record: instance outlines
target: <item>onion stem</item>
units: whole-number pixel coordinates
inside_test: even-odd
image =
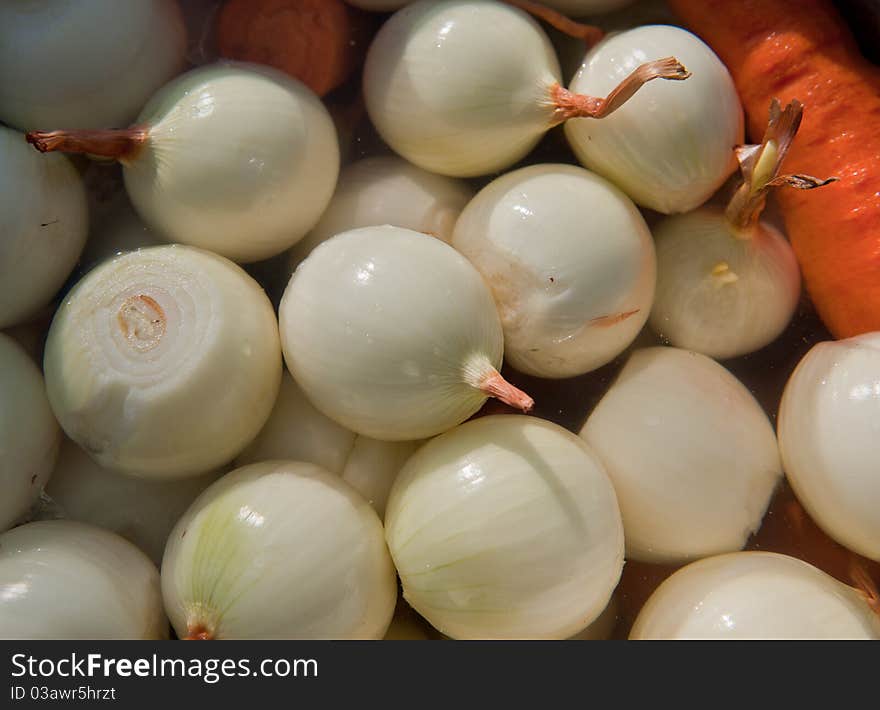
[[[605,32],[598,27],[577,22],[557,11],[547,7],[540,3],[529,0],[503,0],[508,4],[524,11],[539,19],[568,36],[585,41],[590,46],[598,42],[605,36]]]
[[[199,641],[214,640],[214,635],[207,627],[200,623],[189,626],[187,636],[182,640],[195,641]]]
[[[148,139],[148,129],[144,127],[131,127],[127,129],[31,131],[26,134],[26,140],[42,153],[55,152],[86,154],[109,158],[124,162],[135,159]]]
[[[496,370],[492,369],[480,383],[479,389],[485,393],[498,399],[508,405],[527,413],[533,408],[534,404],[533,398],[504,379]]]
[[[603,118],[609,115],[626,103],[645,84],[655,79],[684,80],[692,75],[674,56],[641,64],[604,98],[574,93],[555,83],[550,89],[551,104],[554,108],[553,126],[573,118]]]
[[[865,600],[868,605],[876,614],[880,615],[880,592],[877,585],[861,563],[853,559],[850,568],[850,576],[858,593]]]

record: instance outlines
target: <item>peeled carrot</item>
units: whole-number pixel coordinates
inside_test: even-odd
[[[367,15],[347,5],[341,0],[228,0],[220,12],[217,23],[217,43],[220,54],[226,58],[265,64],[282,70],[300,80],[321,96],[343,84],[357,67],[365,54],[372,22]]]
[[[766,123],[767,107],[775,97],[784,104],[799,98],[805,106],[802,126],[786,160],[787,171],[839,177],[839,182],[808,194],[790,190],[778,195],[790,240],[801,265],[806,287],[825,325],[838,339],[880,329],[880,71],[860,54],[852,34],[829,0],[668,0],[673,11],[716,52],[732,73],[746,110],[753,142],[760,138]]]

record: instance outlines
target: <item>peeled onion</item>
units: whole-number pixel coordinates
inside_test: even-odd
[[[251,262],[275,256],[293,245],[316,224],[332,196],[339,170],[339,147],[333,122],[320,100],[300,82],[270,67],[226,62],[193,69],[163,87],[149,100],[132,128],[114,131],[57,131],[28,133],[28,138],[40,151],[84,152],[114,158],[123,163],[126,187],[132,202],[144,221],[165,240],[208,249],[239,262]]]
[[[0,252],[0,329],[23,322],[53,298],[75,266],[86,240],[88,225],[88,210],[85,190],[80,176],[67,158],[59,155],[40,156],[27,146],[24,135],[0,125]]]
[[[453,230],[458,216],[473,196],[474,192],[465,182],[427,172],[393,155],[365,158],[342,169],[332,200],[318,223],[305,238],[295,245],[291,253],[291,266],[295,268],[318,244],[337,234],[362,227],[389,225],[430,234],[446,242],[451,242]]]
[[[22,347],[7,335],[0,333],[0,491],[0,532],[10,527],[25,514],[36,499],[53,471],[58,453],[60,430],[50,408],[42,374]]]
[[[219,255],[180,245],[146,248],[111,259],[92,270],[73,289],[55,315],[46,344],[45,369],[49,399],[62,428],[103,467],[133,475],[164,478],[205,473],[230,461],[255,437],[269,415],[277,395],[281,372],[280,346],[273,306],[258,284],[239,267]]]
[[[623,531],[613,488],[597,458],[581,440],[555,424],[531,417],[496,415],[473,420],[425,444],[407,462],[392,489],[386,515],[386,537],[408,602],[438,630],[456,639],[568,638],[594,621],[605,608],[621,574],[623,562]]]
[[[465,209],[456,225],[453,245],[475,265],[493,290],[504,330],[506,360],[520,371],[540,377],[569,377],[589,372],[611,361],[632,343],[646,322],[654,295],[655,261],[652,236],[640,212],[625,195],[605,180],[581,168],[565,165],[533,165],[504,175],[486,186]]]
[[[274,409],[264,427],[254,440],[236,459],[237,466],[271,460],[291,460],[312,463],[340,476],[364,497],[376,510],[379,516],[383,517],[390,488],[401,467],[416,448],[419,442],[392,442],[380,441],[356,434],[331,420],[315,408],[289,374],[285,371]]]
[[[633,640],[674,640],[691,639],[714,640],[737,639],[770,640],[857,640],[880,639],[880,618],[859,593],[804,561],[784,555],[766,552],[740,552],[710,558],[695,562],[674,573],[653,594],[639,613],[630,635]]]
[[[78,129],[98,129],[126,126],[133,120],[154,91],[183,69],[187,35],[176,0],[140,0],[134,3],[115,0],[77,0],[73,2],[0,2],[0,121],[24,130],[53,128]]]
[[[168,638],[168,625],[163,612],[158,570],[142,552],[117,535],[93,526],[71,521],[54,520],[29,523],[0,534],[0,638],[27,640],[158,640]]]
[[[448,430],[473,415],[491,394],[527,411],[533,400],[500,377],[503,343],[501,324],[492,296],[477,270],[450,246],[427,235],[386,225],[349,231],[328,240],[316,248],[294,273],[280,303],[279,316],[284,357],[294,378],[317,409],[346,428],[374,439],[400,441],[423,439]]]
[[[667,214],[689,211],[706,202],[736,168],[734,148],[744,141],[743,111],[735,87],[727,69],[709,47],[688,31],[673,26],[649,25],[610,35],[589,52],[570,86],[572,92],[603,96],[647,58],[674,55],[693,75],[683,83],[651,82],[612,114],[601,121],[575,119],[566,122],[565,131],[572,148],[583,165],[612,181],[638,204]]]
[[[569,640],[595,641],[602,640],[608,640],[612,637],[618,622],[618,615],[619,603],[615,594],[600,615],[588,626],[578,633],[570,637]]]
[[[782,472],[775,434],[766,415],[749,391],[723,367],[704,355],[668,347],[653,347],[635,351],[614,383],[587,420],[580,434],[601,458],[616,489],[624,524],[628,558],[651,563],[676,563],[741,549],[750,535],[758,529]]]
[[[874,332],[844,340],[820,343],[811,349],[796,368],[785,389],[780,410],[778,428],[780,446],[787,476],[799,500],[822,529],[842,545],[871,559],[880,560],[880,468],[880,343],[880,333]]]
[[[310,463],[276,461],[246,466],[226,475],[199,497],[173,530],[162,564],[162,585],[166,609],[179,638],[229,639],[382,639],[392,617],[397,597],[396,576],[384,542],[382,525],[373,509],[353,489],[336,476]]]
[[[160,564],[167,539],[176,522],[200,493],[220,476],[219,472],[176,480],[159,480],[123,475],[101,467],[83,450],[69,439],[65,438],[61,446],[57,464],[45,491],[64,518],[91,524],[114,532],[133,543],[148,555],[156,565]]]

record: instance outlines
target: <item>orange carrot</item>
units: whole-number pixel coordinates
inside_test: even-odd
[[[824,323],[838,339],[880,329],[880,70],[861,56],[850,31],[829,0],[669,0],[669,4],[689,28],[704,39],[731,70],[745,108],[753,141],[760,138],[765,126],[767,107],[775,97],[785,104],[796,97],[804,103],[803,123],[786,161],[787,170],[839,177],[839,182],[808,195],[796,190],[778,194],[790,240],[798,258],[809,293]]]
[[[342,84],[358,66],[366,51],[372,23],[368,15],[347,5],[341,0],[228,0],[220,12],[217,23],[217,42],[220,54],[227,58],[264,64],[277,68],[301,80],[318,94],[322,96]]]

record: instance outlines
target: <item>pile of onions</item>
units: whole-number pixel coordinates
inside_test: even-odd
[[[56,313],[47,339],[44,365],[50,404],[63,429],[103,467],[134,475],[164,478],[205,473],[230,461],[256,436],[272,409],[279,387],[282,366],[277,326],[272,305],[260,286],[237,265],[215,254],[179,245],[145,248],[111,259],[94,269],[76,285]]]
[[[880,456],[880,334],[875,332],[844,340],[820,343],[811,349],[796,368],[785,389],[779,415],[778,434],[786,474],[798,498],[810,515],[827,534],[848,548],[871,559],[880,560],[880,477],[877,470]]]
[[[163,611],[158,569],[139,549],[117,535],[93,526],[71,521],[56,520],[35,522],[23,525],[0,535],[0,631],[0,638],[28,640],[159,640],[168,638],[168,624]]]
[[[693,563],[676,572],[659,586],[641,610],[631,631],[630,639],[639,640],[727,639],[802,640],[880,640],[880,617],[863,592],[847,586],[804,561],[781,554],[760,552],[740,552],[710,558]]]
[[[340,476],[364,497],[382,518],[390,489],[401,467],[417,447],[419,442],[401,441],[397,442],[381,441],[360,435],[343,427],[317,410],[309,401],[289,373],[285,371],[277,400],[268,421],[254,440],[236,459],[237,466],[273,460],[292,460],[312,463]]]
[[[339,477],[309,463],[276,461],[246,466],[228,474],[206,490],[179,521],[170,538],[162,564],[162,587],[166,610],[180,639],[381,639],[390,623],[397,598],[396,576],[383,539],[383,527],[373,508]]]
[[[575,120],[566,123],[565,131],[572,148],[583,165],[612,181],[640,205],[665,213],[685,212],[700,206],[720,187],[737,166],[733,148],[744,141],[743,111],[733,82],[726,68],[710,48],[689,32],[679,27],[657,25],[640,27],[611,35],[588,53],[569,88],[577,94],[605,95],[648,57],[675,56],[693,74],[686,82],[673,85],[666,82],[654,82],[643,88],[610,116],[601,121]]]
[[[777,443],[770,421],[750,392],[721,365],[702,355],[666,346],[634,351],[615,382],[587,420],[580,434],[600,456],[615,486],[624,523],[628,558],[651,563],[680,563],[697,558],[741,549],[751,533],[758,529],[782,472]]]
[[[773,342],[789,324],[800,298],[801,285],[799,268],[792,248],[780,232],[760,219],[770,188],[782,184],[809,190],[829,183],[804,175],[780,176],[780,167],[800,124],[803,106],[794,100],[783,111],[777,100],[770,108],[770,120],[762,144],[742,147],[737,152],[744,179],[725,210],[712,207],[704,207],[688,214],[666,218],[655,227],[658,265],[657,292],[650,320],[652,328],[676,346],[696,351],[718,359],[731,358],[751,353]]]
[[[166,241],[206,248],[239,262],[252,262],[280,254],[305,235],[318,221],[333,193],[339,170],[339,148],[333,120],[319,99],[300,82],[275,69],[248,64],[220,63],[194,69],[174,79],[151,98],[132,127],[119,130],[85,131],[79,130],[31,131],[27,137],[39,150],[85,153],[116,159],[123,163],[126,188],[132,202],[144,221]]]
[[[623,563],[623,530],[614,490],[598,459],[581,440],[555,424],[532,417],[498,415],[478,418],[428,442],[410,458],[393,486],[386,514],[386,537],[408,602],[438,630],[455,639],[563,639],[578,633],[602,614],[620,577]]]
[[[78,0],[74,2],[0,2],[0,121],[24,130],[53,128],[92,129],[126,126],[135,118],[152,93],[183,69],[187,32],[176,0],[140,0],[134,3],[115,0]]]
[[[48,303],[74,268],[85,243],[88,230],[88,210],[85,190],[80,176],[67,158],[59,155],[41,156],[28,147],[21,133],[0,125],[0,259],[0,329],[22,322]]]
[[[503,333],[492,295],[478,271],[450,246],[428,235],[389,226],[360,228],[336,236],[319,245],[296,269],[281,300],[279,315],[283,351],[288,368],[313,405],[330,418],[353,431],[375,439],[401,441],[422,439],[444,432],[472,416],[491,395],[527,412],[534,405],[531,398],[505,381],[499,373],[503,352]]]
[[[688,71],[668,53],[654,55],[650,46],[640,55],[655,60],[629,68],[628,76],[623,76],[613,67],[607,71],[603,90],[590,96],[569,92],[561,86],[560,65],[549,40],[536,21],[520,9],[496,0],[421,0],[402,9],[385,22],[368,50],[362,87],[369,116],[383,139],[401,156],[431,172],[460,177],[482,175],[505,169],[527,155],[551,127],[577,117],[604,119],[625,103],[642,85],[654,79],[686,79]],[[686,92],[685,102],[694,101],[694,92]]]
[[[493,291],[504,330],[506,360],[520,371],[540,377],[558,378],[579,375],[608,363],[632,343],[649,316],[655,287],[655,256],[650,231],[635,205],[621,192],[605,180],[581,168],[565,165],[533,165],[507,174],[490,183],[469,203],[456,225],[452,244],[476,266]]]
[[[22,518],[39,495],[55,466],[60,438],[59,428],[50,408],[42,374],[26,352],[8,335],[0,333],[0,436],[0,487],[3,493],[0,497],[0,531],[5,530]]]

